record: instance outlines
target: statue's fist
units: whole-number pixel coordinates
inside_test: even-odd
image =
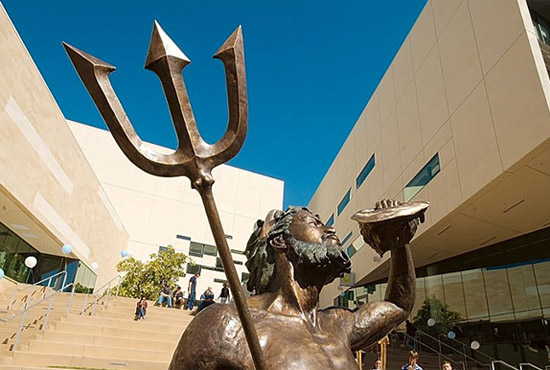
[[[375,208],[369,211],[374,216],[375,220],[368,222],[361,222],[360,217],[354,218],[359,222],[361,233],[365,242],[369,244],[378,254],[382,255],[388,250],[399,248],[409,243],[415,234],[420,223],[424,221],[424,210],[418,213],[407,216],[402,216],[398,210],[403,209],[403,204],[397,200],[385,199],[376,203]],[[379,217],[375,216],[379,213]]]

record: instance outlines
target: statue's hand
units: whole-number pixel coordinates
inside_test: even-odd
[[[365,242],[369,244],[376,252],[382,256],[386,251],[396,249],[408,244],[415,234],[420,223],[424,221],[424,214],[408,218],[390,219],[381,222],[371,223],[360,223],[360,230]],[[386,199],[376,203],[375,210],[387,208],[396,207],[403,204],[396,200]]]

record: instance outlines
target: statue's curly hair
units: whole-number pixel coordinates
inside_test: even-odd
[[[246,266],[250,273],[247,283],[247,289],[251,292],[256,292],[256,294],[261,294],[268,291],[273,278],[275,265],[274,251],[270,246],[269,241],[281,235],[287,234],[293,218],[299,211],[304,210],[310,211],[304,207],[289,206],[285,212],[279,211],[275,213],[275,224],[264,238],[261,237],[261,232],[265,221],[259,219],[255,225],[255,229],[248,241],[245,252],[247,259]]]

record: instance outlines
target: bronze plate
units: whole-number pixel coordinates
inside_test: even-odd
[[[367,209],[356,212],[351,218],[356,221],[363,224],[370,223],[374,223],[386,221],[393,219],[405,218],[424,213],[429,206],[429,202],[423,201],[406,203],[393,207],[376,209]]]

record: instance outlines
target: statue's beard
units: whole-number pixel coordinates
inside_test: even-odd
[[[290,235],[290,260],[294,265],[297,272],[302,272],[309,277],[316,280],[324,277],[323,285],[328,284],[336,278],[351,272],[351,261],[339,244],[335,244],[332,240],[325,240],[320,244],[313,244],[304,242],[296,239]]]

